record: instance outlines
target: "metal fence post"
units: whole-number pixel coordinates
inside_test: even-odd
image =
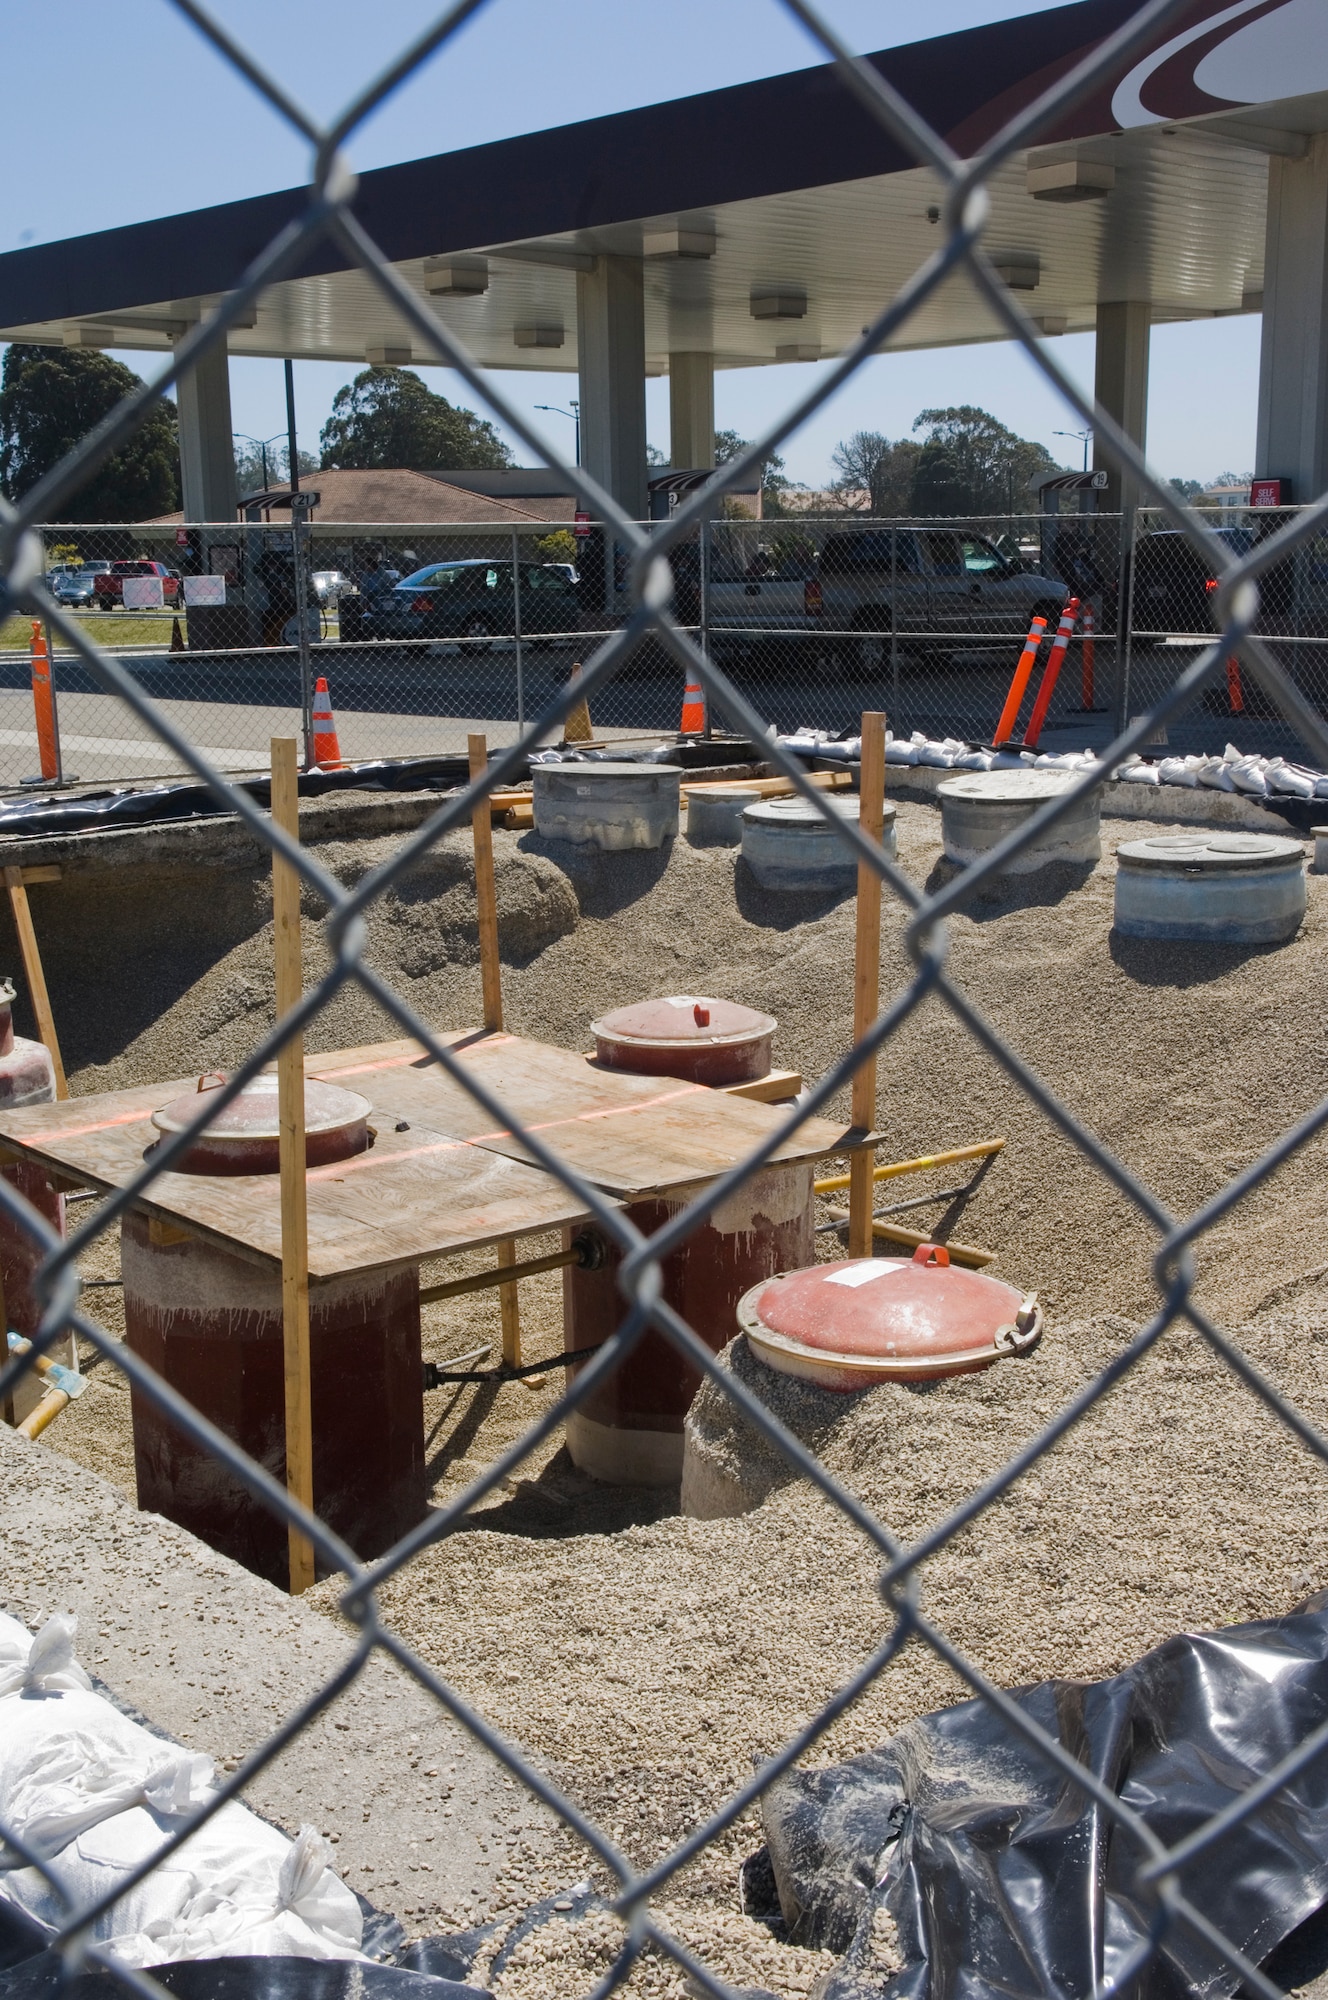
[[[514,526],[512,530],[512,557],[514,600],[515,655],[517,727],[520,734],[524,729],[523,660],[521,608],[519,532]]]
[[[313,687],[308,619],[308,575],[306,564],[310,531],[308,516],[308,495],[293,493],[291,497],[292,521],[292,552],[296,603],[297,637],[300,683],[302,746],[302,763],[305,771],[311,767],[313,749],[312,709]]]
[[[1118,568],[1117,656],[1119,664],[1116,680],[1113,727],[1116,734],[1124,729],[1128,718],[1132,664],[1133,596],[1135,568],[1133,549],[1139,515],[1138,509],[1120,517],[1120,546]]]
[[[699,572],[699,649],[706,661],[710,659],[709,613],[710,517],[704,515],[700,525],[698,544]],[[712,702],[708,695],[705,704],[705,718],[704,739],[709,740],[712,736]]]
[[[898,619],[897,572],[897,548],[898,528],[897,523],[892,527],[890,536],[891,562],[890,612],[891,618],[890,640],[892,728],[897,731],[902,726],[899,712],[900,704],[900,679],[897,624]]]

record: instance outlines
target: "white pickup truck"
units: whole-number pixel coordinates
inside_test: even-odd
[[[1026,633],[1032,616],[1041,615],[1054,625],[1069,594],[1065,584],[1009,559],[987,538],[963,529],[929,527],[837,529],[827,534],[811,574],[752,573],[739,577],[713,572],[709,585],[708,618],[714,644],[755,648],[769,632],[795,632],[824,641],[818,650],[828,652],[846,669],[870,670],[880,664],[892,630],[898,630],[901,649],[976,653]]]

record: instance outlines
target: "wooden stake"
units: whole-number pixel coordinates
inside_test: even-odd
[[[503,1022],[500,958],[490,804],[487,796],[476,804],[472,816],[484,1023],[487,1030],[502,1030]],[[514,1282],[499,1286],[503,1360],[516,1367],[522,1364],[518,1285]],[[469,772],[472,781],[482,776],[488,764],[486,735],[471,733],[468,737]],[[498,1245],[497,1262],[500,1267],[516,1263],[515,1243],[508,1242]]]
[[[279,1141],[287,1490],[305,1507],[313,1511],[313,1477],[303,1036],[297,1034],[286,1043],[278,1057]],[[298,872],[287,861],[273,856],[274,951],[277,1019],[281,1019],[301,1000],[303,991]],[[274,823],[298,840],[298,752],[295,738],[271,738],[271,807]],[[306,1591],[315,1582],[314,1551],[309,1539],[293,1527],[288,1530],[290,1590],[293,1595]]]
[[[855,1042],[872,1026],[878,1014],[881,905],[881,881],[876,871],[861,861],[858,869],[853,1026]],[[885,716],[881,712],[863,713],[861,730],[860,829],[877,844],[881,842],[884,816]],[[865,1146],[850,1157],[850,1220],[848,1249],[850,1257],[860,1258],[872,1255],[873,1155]],[[852,1089],[851,1116],[854,1126],[870,1131],[876,1120],[877,1061],[874,1055],[855,1072]]]
[[[50,1053],[53,1065],[57,1100],[66,1100],[69,1094],[25,886],[25,874],[30,873],[19,866],[7,865],[3,871],[23,963],[29,997],[35,1014],[39,1037]]]

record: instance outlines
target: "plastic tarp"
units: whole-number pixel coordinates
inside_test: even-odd
[[[879,1750],[819,1771],[788,1773],[766,1793],[762,1811],[779,1903],[793,1940],[846,1954],[824,1989],[824,2000],[1029,2000],[1049,1994],[1084,2000],[1114,1977],[1152,1925],[1156,1903],[1134,1880],[1143,1857],[1137,1842],[980,1699],[913,1721]],[[1243,1793],[1328,1718],[1328,1591],[1281,1619],[1170,1639],[1109,1681],[1051,1681],[1017,1692],[1018,1706],[1120,1798],[1167,1847],[1188,1836]],[[1257,1814],[1235,1826],[1180,1871],[1182,1893],[1250,1960],[1260,1963],[1328,1899],[1328,1754],[1315,1760]],[[1140,2000],[1231,1995],[1239,1976],[1191,1931],[1174,1924],[1130,1990]]]

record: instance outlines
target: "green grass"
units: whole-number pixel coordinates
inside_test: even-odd
[[[118,649],[126,646],[165,645],[170,642],[173,613],[140,614],[117,612],[107,613],[75,614],[78,624],[87,636],[103,647]],[[33,620],[27,616],[14,616],[0,625],[0,649],[28,651]],[[187,619],[181,614],[181,630],[187,637]],[[56,636],[56,648],[62,644]]]

